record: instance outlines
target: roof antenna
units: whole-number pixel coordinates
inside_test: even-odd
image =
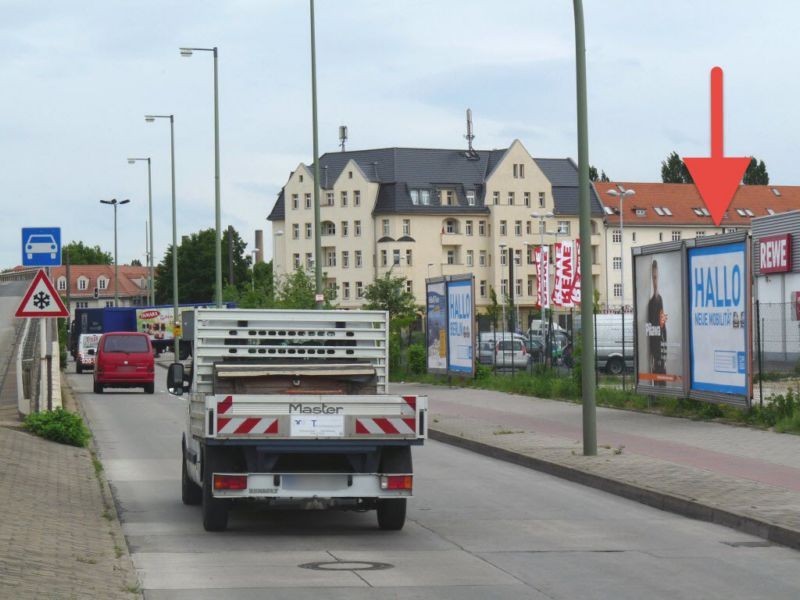
[[[339,128],[339,136],[341,151],[344,152],[345,150],[345,144],[348,138],[348,129],[346,125],[340,125]]]
[[[475,137],[473,133],[472,118],[472,112],[469,107],[466,112],[467,126],[467,132],[464,137],[468,142],[468,149],[464,154],[468,159],[473,160],[479,159],[478,158],[477,152],[473,149],[472,142]]]

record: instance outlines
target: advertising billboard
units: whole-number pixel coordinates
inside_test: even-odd
[[[634,264],[636,339],[636,384],[638,393],[650,393],[671,392],[680,396],[684,390],[684,329],[682,271],[682,253],[679,248],[670,251],[656,252],[634,256]]]
[[[750,354],[749,349],[749,277],[746,241],[689,248],[687,252],[691,380],[690,387],[692,391],[712,392],[745,396],[749,395]]]
[[[447,367],[449,371],[465,374],[472,374],[474,366],[474,307],[473,280],[471,276],[464,279],[452,279],[447,282],[447,299],[448,363]]]
[[[136,327],[137,331],[148,334],[153,341],[158,340],[173,340],[173,309],[171,308],[148,308],[136,310]]]
[[[429,372],[446,372],[447,368],[447,317],[446,294],[446,281],[442,280],[427,282],[427,308],[426,312],[427,320],[426,330],[427,364]]]

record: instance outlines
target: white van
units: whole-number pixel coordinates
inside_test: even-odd
[[[594,316],[596,325],[595,332],[596,363],[598,368],[603,369],[612,374],[617,375],[623,373],[623,368],[630,371],[634,366],[634,314],[626,313],[624,318],[625,334],[625,350],[623,363],[622,314],[614,313],[611,314],[598,314]],[[576,333],[580,331],[580,317],[576,315],[575,322]]]
[[[78,349],[76,363],[76,372],[80,374],[86,369],[93,369],[95,364],[95,360],[98,344],[102,334],[97,333],[93,334],[80,334],[78,342]]]

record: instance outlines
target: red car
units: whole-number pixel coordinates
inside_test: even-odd
[[[144,387],[144,391],[149,394],[154,393],[154,359],[153,350],[149,336],[143,333],[127,332],[104,333],[99,342],[95,359],[94,380],[94,393],[102,393],[105,387]]]

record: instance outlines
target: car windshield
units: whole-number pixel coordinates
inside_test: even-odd
[[[104,346],[104,352],[110,352],[136,353],[143,352],[148,352],[147,337],[137,335],[135,336],[111,336],[107,337]]]
[[[504,351],[519,351],[521,348],[521,342],[514,340],[516,341],[502,341],[498,343],[499,350]]]
[[[52,237],[47,235],[34,235],[29,238],[28,243],[50,243],[54,241]]]

